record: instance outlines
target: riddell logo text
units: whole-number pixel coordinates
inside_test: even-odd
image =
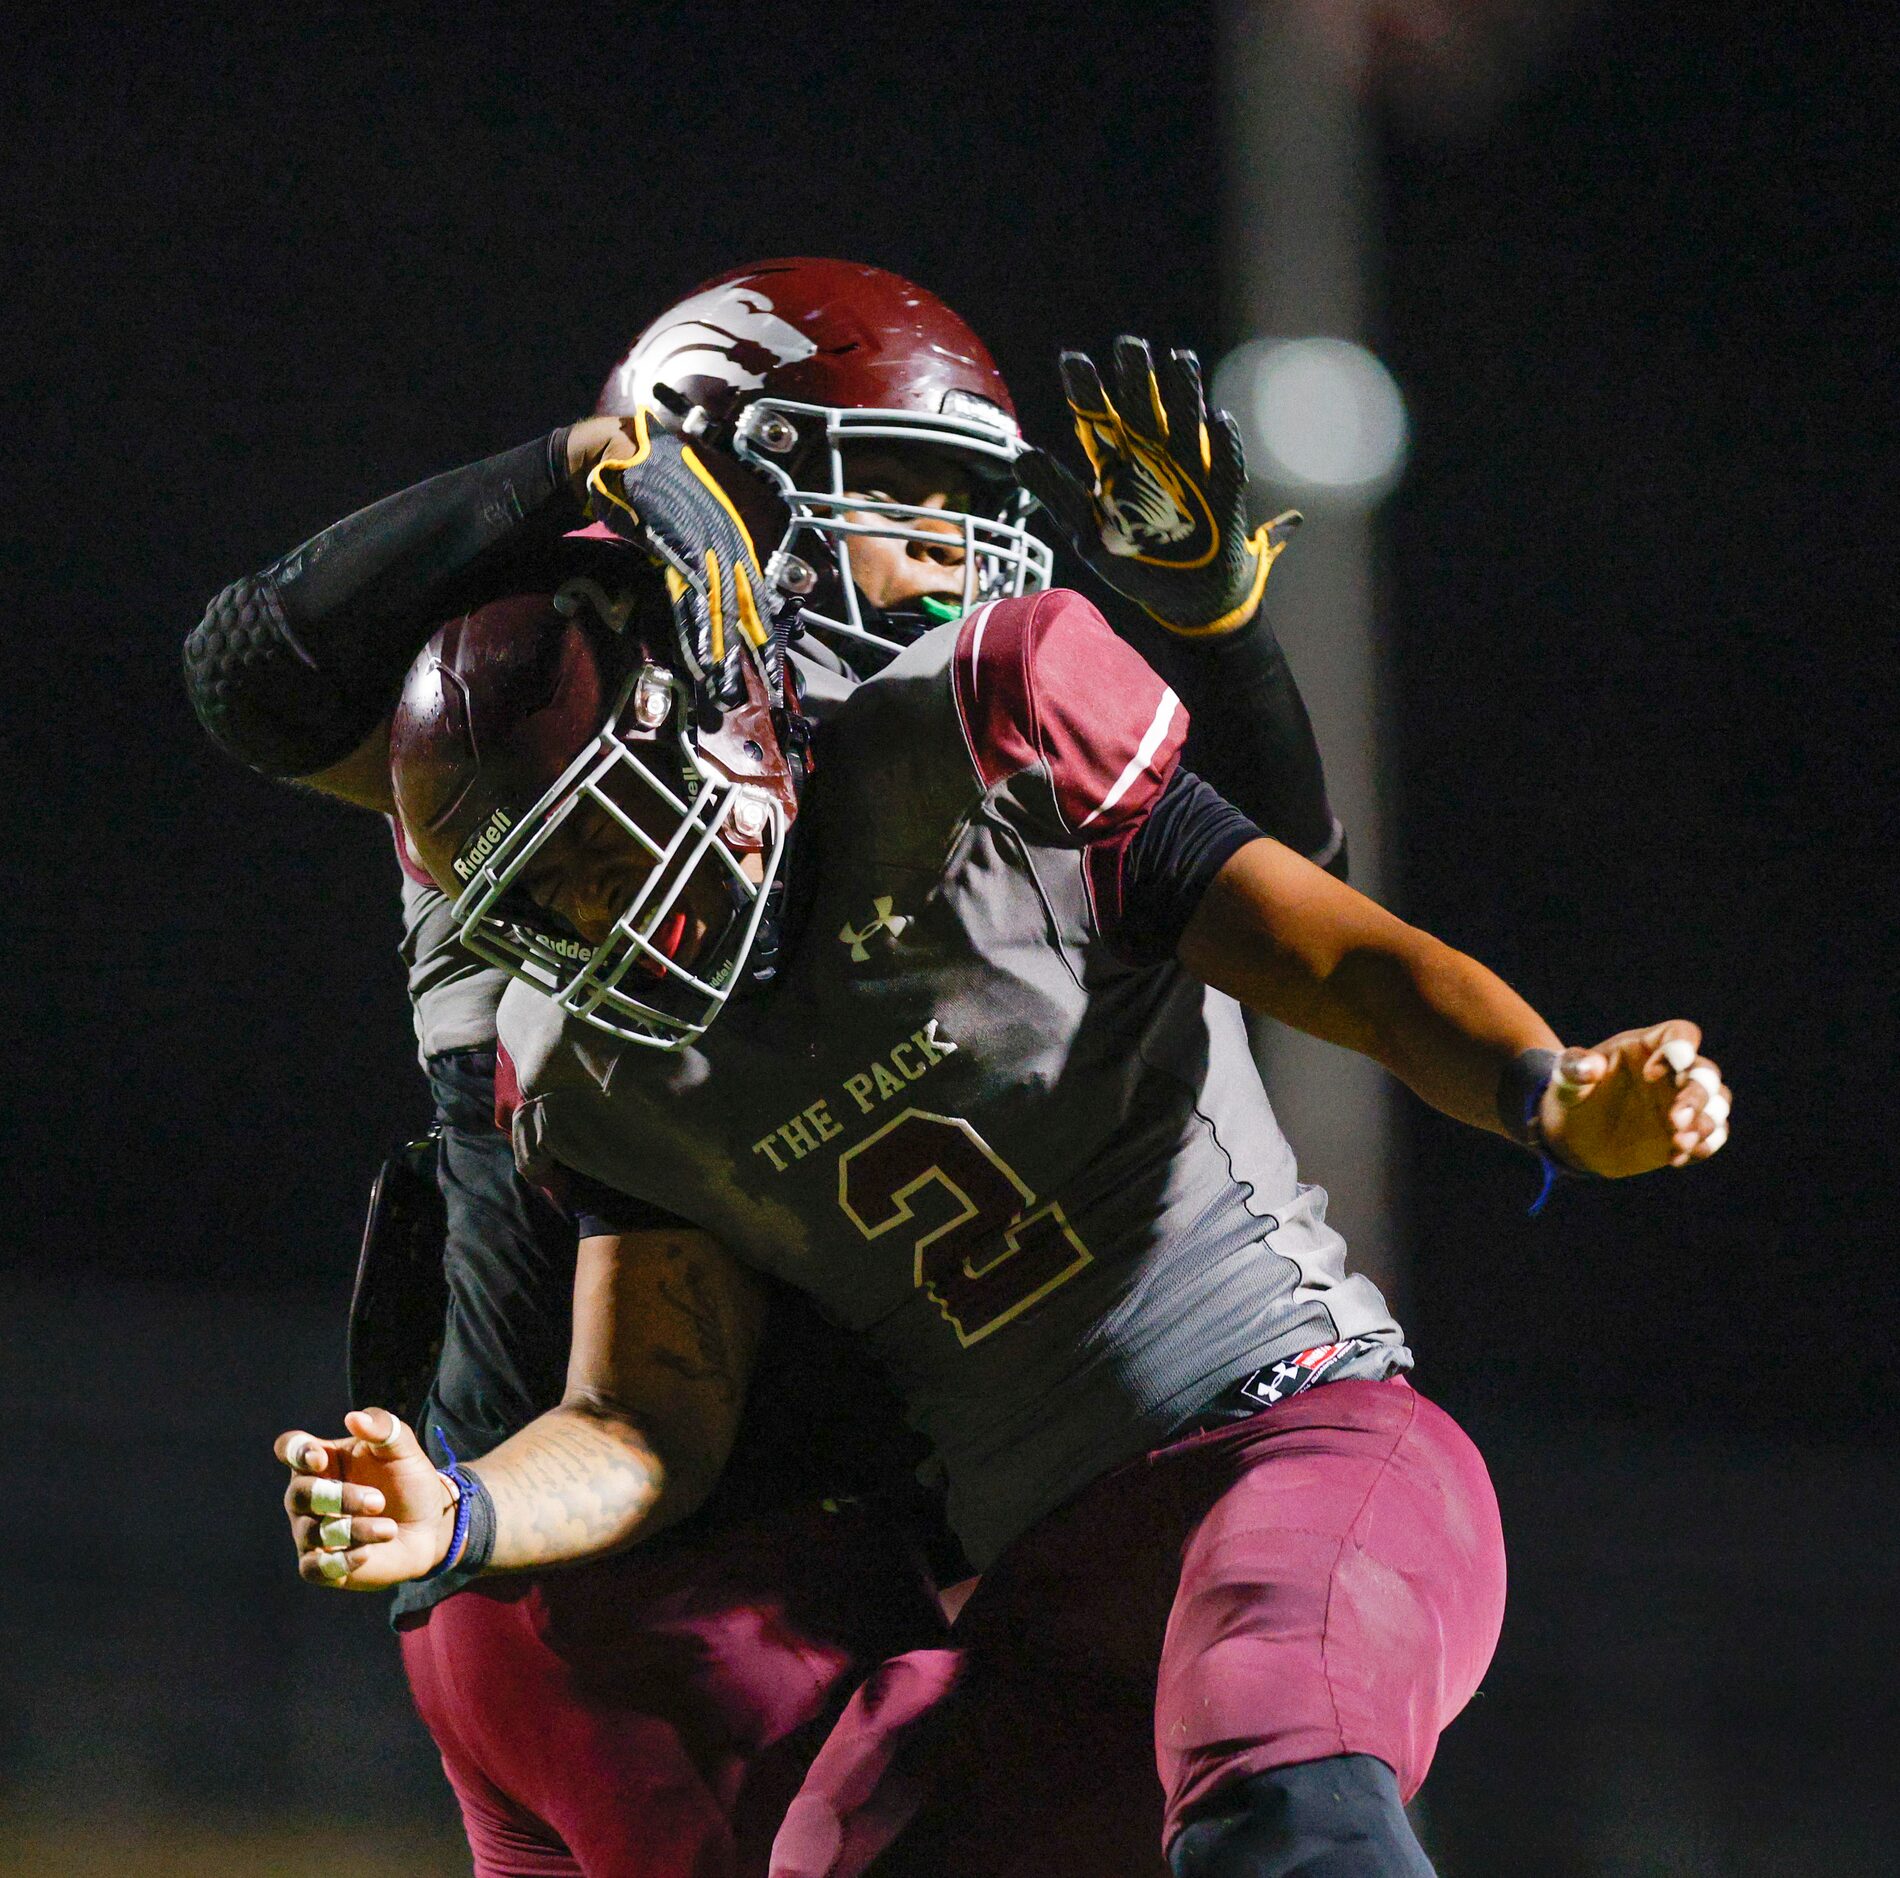
[[[496,849],[512,826],[512,817],[505,808],[496,810],[487,822],[456,857],[453,864],[457,878],[467,881]]]
[[[526,927],[536,945],[560,960],[585,963],[592,960],[596,948],[581,940]]]

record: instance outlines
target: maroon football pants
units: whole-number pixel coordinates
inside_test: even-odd
[[[402,1655],[413,1694],[462,1809],[477,1878],[748,1878],[764,1872],[773,1831],[831,1717],[870,1666],[942,1628],[927,1587],[904,1548],[851,1505],[830,1514],[811,1508],[710,1534],[682,1533],[566,1573],[487,1579],[440,1602],[401,1634]]]
[[[1504,1557],[1495,1497],[1478,1452],[1450,1417],[1399,1381],[1325,1383],[1247,1420],[1166,1447],[1105,1477],[1028,1532],[987,1574],[952,1630],[953,1650],[929,1649],[884,1666],[846,1710],[793,1805],[774,1851],[774,1878],[848,1878],[888,1841],[876,1878],[1131,1878],[1164,1873],[1163,1850],[1185,1819],[1230,1782],[1276,1767],[1350,1753],[1373,1755],[1394,1768],[1406,1798],[1424,1781],[1440,1731],[1469,1700],[1495,1649],[1504,1603]]]

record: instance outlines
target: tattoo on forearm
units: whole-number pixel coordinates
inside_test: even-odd
[[[650,1352],[653,1362],[690,1382],[710,1384],[724,1407],[737,1402],[743,1382],[738,1336],[715,1286],[706,1271],[685,1257],[682,1248],[670,1241],[666,1247],[672,1269],[659,1281],[660,1294],[673,1309],[682,1333],[679,1341],[657,1346]]]
[[[481,1469],[497,1508],[496,1566],[522,1567],[589,1555],[626,1539],[628,1528],[650,1509],[662,1486],[662,1471],[655,1455],[635,1430],[556,1411],[540,1419]]]
[[[493,1565],[502,1569],[522,1569],[596,1555],[637,1538],[666,1485],[666,1471],[646,1437],[644,1413],[600,1391],[582,1390],[499,1446],[479,1468],[495,1504],[497,1528]],[[750,1347],[745,1310],[685,1244],[669,1239],[656,1248],[652,1282],[661,1307],[642,1314],[637,1361],[680,1378],[698,1393],[670,1413],[718,1426],[742,1399]]]

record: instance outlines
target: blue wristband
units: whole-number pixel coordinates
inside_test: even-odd
[[[467,1538],[475,1494],[471,1480],[463,1472],[439,1425],[434,1430],[437,1440],[448,1457],[449,1467],[437,1471],[445,1478],[454,1482],[457,1489],[457,1513],[449,1545],[442,1560],[415,1582],[428,1582],[441,1576],[454,1568],[462,1553]]]
[[[1499,1083],[1498,1114],[1508,1132],[1537,1157],[1541,1172],[1541,1187],[1527,1210],[1529,1218],[1540,1216],[1559,1180],[1581,1176],[1581,1171],[1558,1160],[1546,1146],[1540,1120],[1542,1098],[1554,1076],[1559,1060],[1558,1053],[1542,1049],[1524,1051],[1508,1065]]]
[[[1541,1147],[1535,1150],[1542,1171],[1542,1182],[1538,1192],[1527,1210],[1527,1217],[1535,1218],[1540,1215],[1559,1180],[1573,1175],[1573,1170],[1567,1168]]]

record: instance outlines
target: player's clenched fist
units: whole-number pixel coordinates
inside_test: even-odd
[[[1728,1139],[1732,1096],[1715,1063],[1699,1054],[1700,1029],[1683,1019],[1619,1033],[1593,1049],[1566,1051],[1541,1099],[1538,1120],[1544,1142],[1559,1161],[1598,1176],[1621,1177],[1707,1159]]]
[[[349,1590],[379,1590],[423,1576],[444,1557],[455,1530],[455,1491],[426,1456],[409,1427],[384,1409],[354,1410],[344,1418],[349,1436],[325,1441],[298,1429],[279,1436],[273,1452],[293,1473],[284,1501],[298,1556],[298,1571],[306,1581]]]

